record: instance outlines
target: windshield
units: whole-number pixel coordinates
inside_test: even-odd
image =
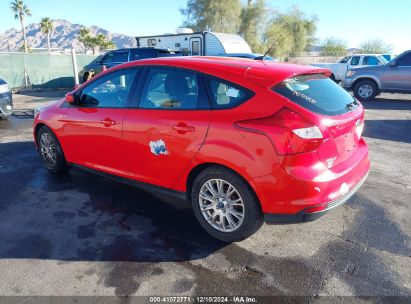
[[[330,116],[343,114],[357,107],[359,104],[350,94],[329,78],[322,74],[314,74],[310,75],[301,75],[290,78],[273,87],[273,91],[285,97],[303,107],[311,111],[316,113]]]
[[[347,63],[348,61],[351,57],[352,56],[347,56],[343,58],[340,62],[341,63]]]

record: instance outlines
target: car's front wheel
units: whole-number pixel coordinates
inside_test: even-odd
[[[374,81],[370,80],[360,80],[354,85],[353,92],[356,98],[360,100],[361,101],[370,101],[374,99],[378,94],[378,87],[376,83]]]
[[[63,151],[56,137],[50,129],[46,126],[42,126],[39,130],[37,135],[37,139],[38,147],[42,161],[46,168],[52,172],[56,173],[58,172],[65,171],[68,167]]]
[[[222,167],[215,166],[206,169],[197,176],[194,181],[191,193],[192,203],[195,215],[203,228],[210,234],[216,238],[226,242],[234,242],[244,240],[256,232],[261,226],[263,222],[263,217],[258,199],[253,191],[247,183],[239,176],[235,173]]]

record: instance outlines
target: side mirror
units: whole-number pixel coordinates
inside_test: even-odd
[[[397,67],[397,63],[395,61],[391,61],[389,64],[390,67]]]
[[[70,104],[75,104],[76,102],[75,94],[72,92],[68,93],[65,96],[65,101]]]

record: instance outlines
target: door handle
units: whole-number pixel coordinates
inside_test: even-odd
[[[101,122],[103,125],[108,127],[109,126],[116,125],[116,121],[113,120],[109,118],[107,118],[101,121]]]
[[[195,132],[195,127],[191,126],[186,125],[188,124],[183,123],[179,123],[172,128],[175,130],[180,134],[183,134],[189,132]]]

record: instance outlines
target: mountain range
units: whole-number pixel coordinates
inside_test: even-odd
[[[53,20],[54,29],[50,40],[52,49],[70,49],[73,47],[78,51],[82,50],[80,43],[77,40],[79,30],[85,26],[78,24],[74,24],[66,20],[56,19],[58,20]],[[23,44],[23,37],[21,29],[12,28],[0,34],[0,51],[17,51]],[[88,27],[91,33],[96,34],[104,34],[109,40],[113,41],[118,48],[132,47],[136,45],[136,42],[134,37],[116,33],[110,32],[97,26]],[[47,40],[46,35],[41,32],[39,23],[33,23],[26,26],[26,34],[29,48],[46,48]]]

